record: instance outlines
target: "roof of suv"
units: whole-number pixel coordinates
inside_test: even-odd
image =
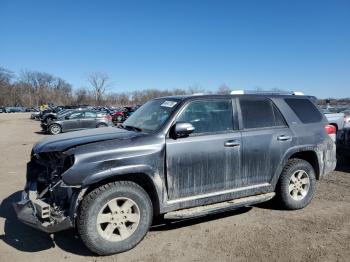
[[[313,96],[303,95],[292,95],[286,94],[260,93],[262,94],[259,93],[255,94],[201,94],[195,95],[197,94],[191,95],[167,96],[158,98],[156,99],[170,99],[183,100],[187,100],[199,98],[212,98],[233,97],[259,97],[282,98],[304,98],[315,99],[317,98]]]

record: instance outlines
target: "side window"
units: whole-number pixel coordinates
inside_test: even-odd
[[[322,120],[322,116],[320,112],[316,107],[311,101],[307,99],[289,98],[284,100],[290,107],[301,121],[301,122],[306,123],[314,123],[319,122]]]
[[[243,124],[244,129],[255,128],[273,127],[280,126],[286,126],[283,116],[281,114],[274,104],[269,99],[263,98],[239,98]]]
[[[96,113],[92,112],[85,112],[85,118],[96,118]]]
[[[195,101],[190,103],[181,114],[178,118],[177,121],[187,122],[192,124],[196,128],[192,134],[203,134],[208,133],[227,132],[233,130],[233,115],[232,104],[231,100],[207,100],[203,101]]]
[[[69,117],[69,119],[76,119],[83,118],[84,114],[83,112],[75,112],[77,113],[72,113]]]

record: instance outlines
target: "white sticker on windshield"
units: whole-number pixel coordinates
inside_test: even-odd
[[[163,107],[167,107],[171,108],[175,106],[177,103],[178,102],[172,101],[166,101],[162,103],[161,106]]]

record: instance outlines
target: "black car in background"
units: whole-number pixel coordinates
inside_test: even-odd
[[[57,115],[57,118],[51,121],[42,122],[41,126],[44,131],[48,132],[53,135],[56,135],[60,133],[65,132],[85,129],[112,126],[112,120],[110,115],[101,112],[97,112],[92,110],[73,110],[66,113]]]

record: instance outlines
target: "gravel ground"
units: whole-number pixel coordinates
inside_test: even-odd
[[[117,255],[106,257],[96,257],[85,248],[73,230],[58,233],[51,237],[26,226],[16,220],[11,204],[19,198],[19,193],[24,184],[26,166],[33,143],[46,136],[40,132],[39,122],[29,119],[29,114],[23,113],[16,114],[0,114],[0,166],[0,261],[25,261],[29,259],[36,262],[45,261],[196,261],[349,261],[350,255],[350,165],[344,165],[338,166],[336,171],[318,183],[316,196],[312,203],[305,209],[296,211],[283,211],[275,209],[273,205],[269,203],[197,219],[188,220],[154,226],[143,241],[133,250]]]

